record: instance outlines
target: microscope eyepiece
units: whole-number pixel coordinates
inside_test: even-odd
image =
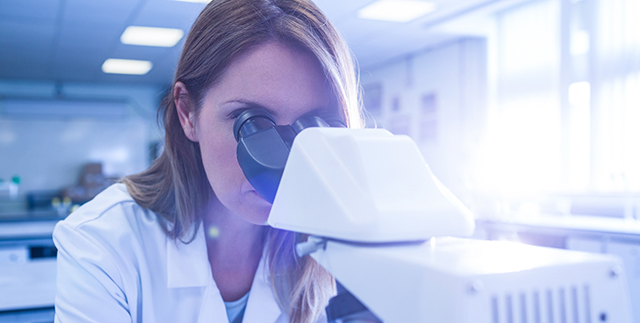
[[[254,108],[242,112],[236,119],[233,129],[235,140],[239,141],[241,137],[246,137],[252,134],[271,127],[275,126],[276,124],[272,116],[267,112],[263,110]]]
[[[344,122],[336,115],[318,116],[310,113],[301,117],[291,125],[276,125],[274,118],[266,110],[251,108],[240,113],[236,119],[233,128],[234,137],[238,143],[236,154],[240,166],[247,179],[257,192],[269,202],[273,203],[294,138],[304,129],[314,127],[329,127],[334,126],[345,127]]]
[[[319,116],[319,118],[320,118],[324,121],[331,127],[343,128],[347,128],[347,126],[344,120],[338,114],[334,113],[327,113]]]

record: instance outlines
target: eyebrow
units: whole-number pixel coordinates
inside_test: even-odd
[[[251,108],[256,108],[264,110],[271,114],[272,116],[276,116],[277,114],[275,111],[260,104],[256,102],[248,100],[242,99],[233,99],[231,100],[226,101],[222,104],[233,103],[241,103],[246,105],[250,107]],[[328,107],[324,106],[326,107],[318,107],[304,114],[309,114],[323,112],[322,110],[328,110]],[[329,111],[324,111],[327,112]]]
[[[246,105],[250,107],[251,108],[256,108],[261,109],[266,111],[272,115],[274,115],[274,111],[256,102],[242,99],[234,99],[226,101],[222,104],[235,103],[241,103]]]

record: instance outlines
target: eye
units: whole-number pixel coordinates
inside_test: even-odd
[[[234,110],[230,113],[229,113],[227,117],[232,120],[234,120],[243,112],[249,109],[247,108],[241,108],[239,109]]]

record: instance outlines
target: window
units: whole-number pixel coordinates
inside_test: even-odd
[[[492,91],[487,129],[476,169],[478,189],[502,195],[535,196],[570,196],[574,202],[585,197],[621,197],[620,202],[636,209],[630,211],[623,207],[622,217],[640,217],[640,19],[640,0],[533,0],[495,13],[495,31],[490,42],[490,86]],[[562,202],[562,209],[568,212],[576,207],[568,207]]]

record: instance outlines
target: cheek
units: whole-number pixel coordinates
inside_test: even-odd
[[[220,197],[231,193],[239,189],[243,182],[244,176],[238,164],[236,154],[236,141],[232,138],[221,138],[219,137],[215,140],[201,140],[200,142],[204,166],[207,176],[215,194]]]

